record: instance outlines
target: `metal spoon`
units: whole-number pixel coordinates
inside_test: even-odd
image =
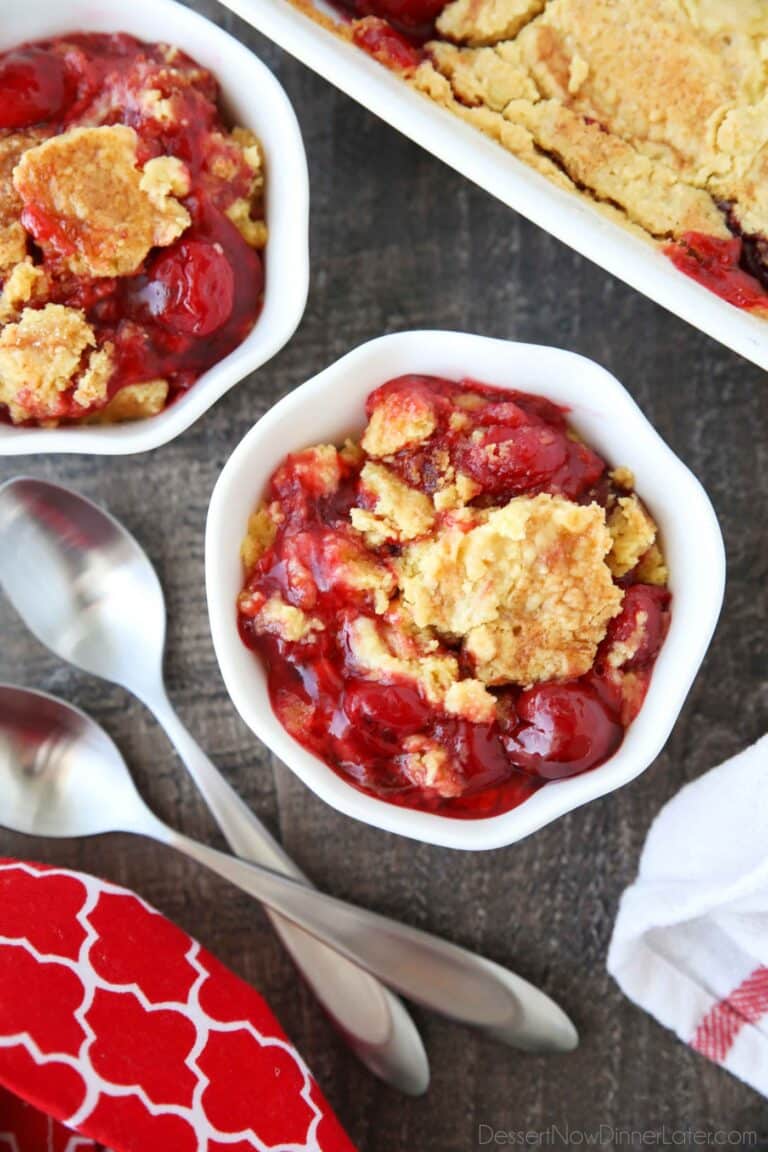
[[[411,999],[467,1025],[478,1027],[502,1042],[530,1051],[568,1051],[577,1045],[576,1029],[558,1006],[542,992],[499,965],[431,935],[328,896],[291,879],[197,843],[163,824],[145,805],[134,786],[120,752],[104,731],[89,716],[51,696],[8,685],[0,685],[0,822],[15,831],[42,836],[73,837],[116,831],[147,835],[186,854],[265,903]]]
[[[146,553],[122,525],[99,507],[66,488],[31,478],[12,479],[0,488],[0,581],[14,606],[33,634],[59,657],[99,677],[121,685],[140,698],[160,722],[197,785],[232,850],[241,857],[309,884],[305,877],[192,738],[174,712],[165,689],[162,670],[166,617],[162,588]],[[273,912],[271,922],[305,979],[360,1060],[381,1079],[414,1096],[425,1092],[429,1082],[429,1063],[419,1034],[402,1003],[368,974]]]

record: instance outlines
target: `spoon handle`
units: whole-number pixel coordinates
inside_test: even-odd
[[[576,1046],[578,1039],[574,1026],[560,1008],[541,991],[497,964],[432,935],[314,890],[296,881],[205,846],[165,827],[165,841],[242,889],[316,938],[414,1001],[466,1025],[477,1027],[507,1044],[530,1051],[568,1051]]]
[[[182,723],[166,696],[161,699],[155,696],[147,702],[196,784],[216,822],[233,852],[238,856],[307,883],[307,878],[255,814],[232,787]]]
[[[429,1081],[429,1065],[420,1035],[400,1000],[366,971],[276,911],[266,909],[272,925],[306,982],[363,1063],[384,1080],[408,1094],[417,1095],[426,1091]],[[257,817],[224,778],[180,721],[164,692],[154,692],[149,704],[194,780],[231,849],[237,856],[309,885],[309,881]]]

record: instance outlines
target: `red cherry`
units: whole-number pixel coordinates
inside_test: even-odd
[[[584,443],[566,440],[566,462],[552,476],[548,486],[549,490],[563,495],[572,500],[577,499],[598,483],[606,468],[605,461]]]
[[[610,621],[601,649],[601,655],[607,654],[615,644],[631,641],[639,632],[642,637],[633,655],[620,666],[627,670],[652,662],[657,655],[668,629],[670,594],[666,588],[645,584],[636,584],[628,587],[625,592],[621,613]]]
[[[235,279],[233,269],[220,246],[198,240],[185,240],[173,246],[157,258],[149,274],[149,282],[143,293],[153,316],[172,331],[186,335],[203,336],[211,334],[225,324],[233,311]]]
[[[373,15],[384,18],[406,28],[422,28],[433,23],[445,5],[445,0],[352,0],[351,5],[361,16]]]
[[[566,439],[559,431],[546,426],[524,424],[518,427],[495,425],[484,429],[479,439],[466,441],[457,446],[456,457],[459,469],[467,473],[489,492],[525,492],[544,485],[566,461]]]
[[[662,250],[678,269],[733,305],[744,309],[763,308],[768,307],[768,295],[758,280],[741,267],[743,241],[737,237],[724,239],[697,232],[684,233],[679,242],[669,243]]]
[[[60,55],[38,48],[27,48],[7,53],[0,58],[0,129],[21,129],[38,123],[58,119],[69,103],[71,96],[65,63]]]
[[[517,703],[517,714],[522,723],[514,735],[505,738],[506,747],[514,763],[546,779],[554,779],[571,776],[591,768],[607,759],[621,743],[624,729],[595,692],[586,684],[572,681],[563,683],[544,683],[521,693]]]
[[[346,761],[368,766],[371,759],[390,758],[403,751],[403,740],[407,736],[423,730],[430,721],[431,711],[421,698],[416,688],[407,683],[384,684],[360,679],[352,679],[345,682],[343,690],[335,695],[340,707],[332,721],[331,728],[341,758]]]
[[[478,410],[474,413],[474,420],[478,425],[487,426],[502,425],[513,428],[517,428],[530,422],[525,412],[519,405],[512,401],[491,402],[485,407]]]
[[[311,675],[304,680],[304,687],[307,694],[315,703],[321,705],[330,711],[329,705],[333,700],[337,699],[344,689],[344,678],[341,670],[332,656],[319,655],[311,663]],[[325,646],[321,640],[314,645],[322,651]]]
[[[388,732],[397,733],[400,737],[421,731],[432,720],[432,709],[421,697],[417,689],[408,683],[384,684],[359,679],[346,682],[344,709],[352,725],[363,727],[373,725]]]
[[[565,428],[566,424],[566,414],[568,410],[543,397],[526,394],[518,394],[517,400],[523,411],[554,427]]]
[[[352,35],[356,45],[390,69],[396,72],[410,71],[418,66],[421,60],[421,54],[408,38],[386,21],[374,16],[366,16],[354,22]]]
[[[487,724],[478,724],[461,719],[443,718],[435,725],[434,732],[440,743],[451,750],[453,763],[460,764],[467,790],[473,792],[492,787],[509,777],[511,766],[500,735],[495,726]]]

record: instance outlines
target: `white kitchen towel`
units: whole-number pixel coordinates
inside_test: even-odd
[[[640,862],[638,878],[622,897],[608,957],[608,969],[627,995],[687,1043],[768,1096],[768,734],[748,749],[683,788],[662,810],[651,827]]]

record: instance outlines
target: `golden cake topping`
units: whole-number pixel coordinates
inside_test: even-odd
[[[125,385],[117,391],[105,406],[85,418],[87,423],[110,424],[127,422],[147,418],[160,413],[164,408],[168,397],[169,387],[165,379],[157,379],[140,383]]]
[[[431,529],[434,518],[432,504],[426,495],[404,483],[394,472],[384,466],[369,462],[363,468],[360,476],[361,490],[371,502],[371,508],[351,508],[350,517],[353,527],[364,535],[367,544],[374,547],[388,541],[407,541],[422,535]]]
[[[581,506],[559,497],[543,494],[512,499],[506,506],[475,514],[475,527],[449,527],[431,539],[408,546],[401,561],[399,581],[418,627],[431,627],[444,636],[463,640],[463,646],[474,661],[477,678],[489,684],[504,682],[528,684],[541,680],[580,675],[590,668],[609,621],[619,611],[623,592],[614,584],[605,558],[612,547],[603,509],[596,505]]]
[[[24,260],[27,254],[27,235],[22,225],[20,217],[22,208],[21,200],[13,184],[13,171],[24,151],[33,146],[37,141],[33,135],[14,134],[0,137],[0,275]]]
[[[407,394],[400,392],[392,392],[379,400],[372,413],[360,445],[367,454],[374,457],[386,457],[408,446],[413,446],[428,438],[436,427],[434,411],[428,401],[418,394]]]
[[[91,128],[74,128],[25,152],[14,172],[13,183],[26,208],[33,212],[35,221],[45,217],[47,222],[39,228],[37,238],[43,249],[49,244],[57,250],[73,273],[97,277],[109,277],[134,273],[153,246],[167,246],[187,228],[191,220],[187,211],[174,197],[188,192],[188,175],[182,162],[173,157],[161,157],[148,161],[143,170],[137,164],[137,134],[124,124]]]
[[[14,421],[29,419],[55,419],[61,415],[63,395],[79,380],[86,392],[95,388],[102,392],[111,371],[111,345],[85,356],[86,351],[96,343],[93,331],[80,310],[49,303],[43,309],[24,308],[19,322],[7,325],[0,330],[0,403],[7,404]]]
[[[657,532],[655,523],[635,494],[625,497],[620,497],[608,516],[608,527],[613,541],[611,550],[608,556],[608,563],[614,576],[621,577],[634,568],[655,542]]]

